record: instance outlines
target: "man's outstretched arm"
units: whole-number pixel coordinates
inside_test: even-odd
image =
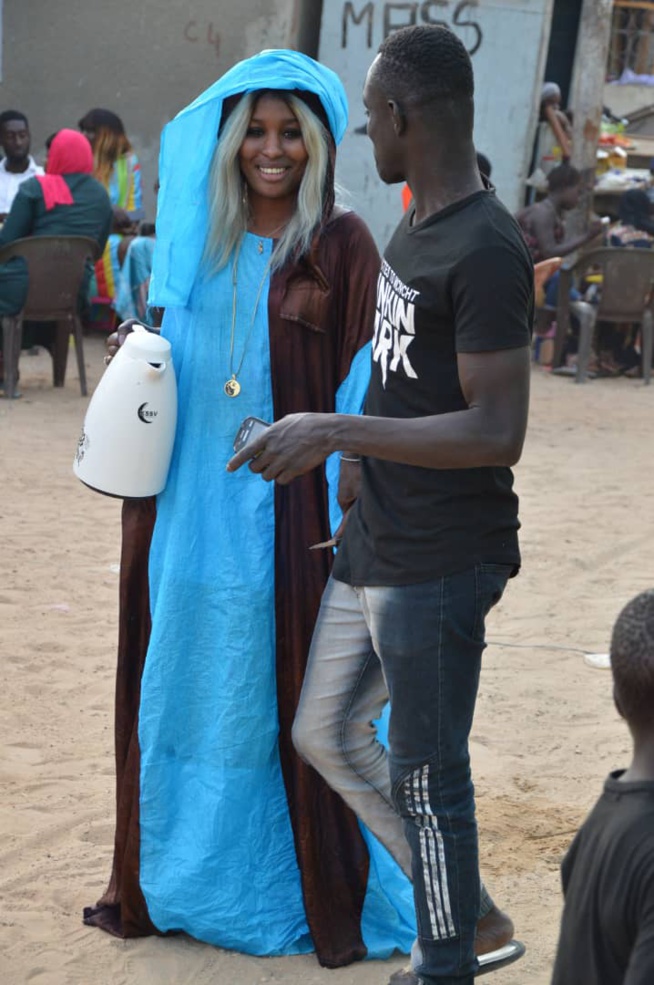
[[[529,402],[530,347],[525,347],[487,352],[458,354],[458,367],[460,385],[468,406],[463,410],[445,414],[407,419],[325,414],[292,414],[273,424],[263,435],[232,458],[226,468],[234,472],[249,460],[251,470],[267,480],[284,484],[319,465],[329,454],[346,448],[353,453],[433,469],[451,469],[514,465],[519,460],[525,436]]]

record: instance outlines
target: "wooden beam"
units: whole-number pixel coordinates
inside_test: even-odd
[[[654,8],[654,2],[646,0],[613,0],[613,6],[618,8],[635,9],[640,9],[652,11]]]

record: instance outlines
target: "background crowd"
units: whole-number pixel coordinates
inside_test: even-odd
[[[11,109],[0,114],[0,150],[0,247],[26,236],[53,235],[86,235],[96,241],[101,255],[85,279],[80,309],[87,327],[109,330],[124,319],[136,318],[158,326],[163,312],[147,304],[155,247],[155,217],[146,218],[143,206],[140,163],[120,117],[110,110],[98,108],[85,113],[77,125],[92,149],[92,169],[76,155],[50,155],[49,150],[56,133],[44,140],[43,164],[38,164],[31,152],[32,139],[26,115]],[[569,163],[572,151],[570,118],[561,108],[561,90],[554,81],[543,84],[531,170],[525,193],[527,204],[516,215],[535,263],[557,257],[574,259],[580,251],[600,246],[650,248],[654,245],[653,189],[631,188],[619,197],[614,221],[594,216],[582,234],[566,235],[566,215],[578,206],[582,175]],[[622,331],[600,325],[590,372],[596,375],[640,374],[638,330],[625,325]],[[18,312],[27,290],[26,268],[19,260],[0,266],[0,315]],[[71,202],[55,200],[44,208],[40,181],[45,170],[76,186]],[[23,349],[39,345],[51,346],[53,327],[27,323],[23,332]],[[576,365],[577,327],[575,317],[563,353],[564,365],[573,371]],[[545,283],[544,305],[555,312],[560,274],[555,270]],[[544,324],[536,322],[536,331],[552,339],[554,314]],[[478,155],[480,171],[490,179],[492,164],[482,153]],[[95,190],[89,197],[89,175],[104,189],[104,197]],[[112,217],[108,235],[104,226],[108,198]],[[571,300],[582,298],[585,284],[571,290]],[[402,200],[406,209],[411,199],[411,191],[405,185]],[[596,302],[599,295],[595,287],[588,296]],[[74,176],[87,175],[83,186]]]

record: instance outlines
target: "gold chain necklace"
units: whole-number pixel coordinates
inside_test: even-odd
[[[238,266],[242,241],[240,241],[236,254],[232,272],[232,310],[230,344],[229,367],[230,377],[224,384],[223,388],[226,395],[231,398],[237,397],[241,391],[241,385],[237,378],[241,371],[248,346],[252,333],[263,288],[269,273],[272,258],[272,254],[265,266],[263,275],[258,288],[243,349],[240,360],[236,369],[233,367],[237,305],[237,286]],[[260,243],[261,248],[259,252],[263,252],[263,244]]]
[[[264,249],[263,244],[263,239],[269,238],[274,239],[276,234],[283,230],[287,225],[289,220],[287,218],[270,232],[260,237],[257,248],[259,254],[262,254]],[[259,234],[253,233],[254,236]]]

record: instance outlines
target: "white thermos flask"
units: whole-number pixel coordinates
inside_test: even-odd
[[[73,463],[73,471],[83,483],[95,490],[113,496],[139,498],[157,494],[165,488],[174,442],[177,413],[177,389],[170,345],[168,341],[136,324],[105,371],[89,403]]]

